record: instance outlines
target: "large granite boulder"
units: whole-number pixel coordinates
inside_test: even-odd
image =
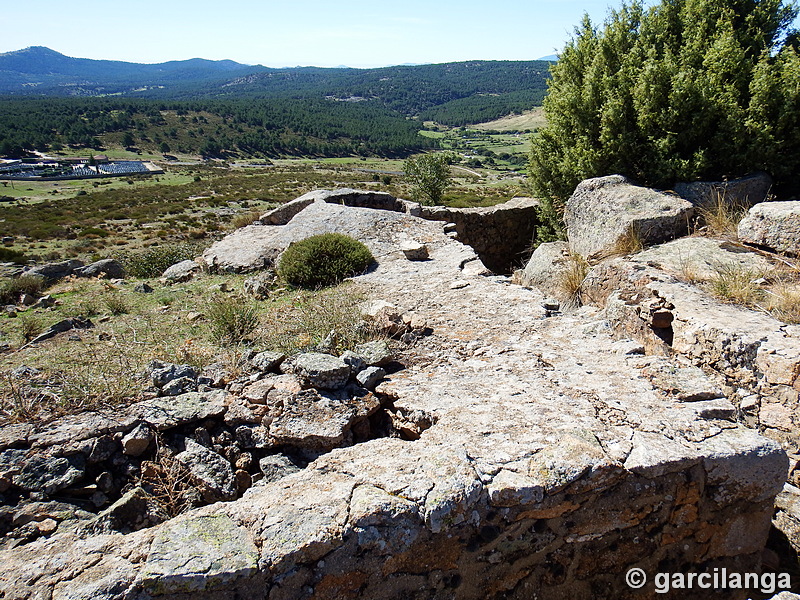
[[[764,202],[753,206],[743,220],[739,223],[738,234],[740,241],[794,256],[800,255],[800,201],[783,201],[779,202]]]
[[[694,209],[691,203],[676,196],[636,185],[620,174],[581,181],[567,203],[565,210],[565,222],[571,251],[590,258],[618,253],[630,244],[631,237],[645,246],[667,241],[685,234]]]
[[[679,196],[691,202],[694,206],[702,211],[711,211],[720,206],[736,209],[748,208],[767,199],[773,183],[771,178],[767,173],[759,172],[744,177],[726,181],[707,182],[705,181],[676,183],[674,190]]]
[[[39,277],[51,282],[57,281],[73,274],[74,270],[84,267],[84,262],[75,259],[68,260],[40,265],[32,267],[22,273],[26,276]]]
[[[524,286],[537,288],[551,295],[558,291],[558,283],[567,270],[570,257],[569,246],[567,242],[558,241],[540,244],[531,256],[524,269],[515,272],[514,279],[516,283]]]
[[[110,259],[101,259],[86,266],[77,268],[72,272],[79,277],[105,277],[111,279],[118,279],[125,278],[126,274],[124,267],[117,260],[109,258]]]

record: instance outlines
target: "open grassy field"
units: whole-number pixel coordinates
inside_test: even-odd
[[[546,118],[542,107],[538,107],[519,115],[509,115],[497,120],[471,126],[476,129],[486,131],[533,131],[546,125]]]
[[[167,172],[155,176],[57,182],[15,182],[1,189],[13,200],[2,202],[0,236],[14,239],[4,245],[36,261],[59,260],[72,257],[89,260],[165,243],[199,240],[209,243],[236,227],[246,224],[267,210],[311,190],[350,187],[386,191],[396,196],[410,198],[412,192],[402,177],[402,160],[353,158],[276,160],[271,166],[234,166],[218,161],[188,165],[162,164]],[[503,172],[486,168],[475,170],[470,167],[465,171],[453,171],[456,178],[446,200],[454,206],[474,206],[497,204],[520,194],[520,180],[499,185]]]

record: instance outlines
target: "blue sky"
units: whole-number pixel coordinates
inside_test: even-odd
[[[620,0],[508,0],[499,2],[468,0],[407,0],[389,3],[378,0],[136,0],[130,3],[89,0],[9,1],[0,12],[0,53],[35,45],[46,46],[69,56],[151,63],[200,57],[276,67],[303,65],[369,67],[410,63],[433,63],[476,59],[529,60],[552,54],[562,48],[586,11],[596,23],[603,21],[609,6],[618,7]]]
[[[38,0],[31,2],[7,2],[0,13],[0,53],[35,45],[46,46],[69,56],[151,63],[191,58],[230,59],[244,63],[277,67],[302,65],[367,67],[409,63],[432,63],[478,59],[533,60],[553,53],[564,45],[585,11],[600,22],[605,15],[610,0],[517,0],[494,2],[467,0],[405,0],[401,3],[376,0],[213,0],[137,0],[133,2]]]

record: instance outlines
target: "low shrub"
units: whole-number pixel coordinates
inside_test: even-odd
[[[211,336],[218,343],[223,345],[230,344],[239,344],[249,339],[258,327],[259,323],[258,313],[254,305],[240,297],[232,296],[228,297],[218,297],[211,300],[205,313],[208,318]]]
[[[20,333],[23,343],[28,343],[44,331],[44,325],[39,315],[31,313],[24,313],[19,317]]]
[[[158,277],[170,266],[184,260],[191,260],[201,253],[205,245],[193,243],[169,244],[153,246],[144,250],[122,253],[115,256],[124,267],[129,276],[137,278],[153,278]]]
[[[4,247],[0,247],[0,262],[10,262],[18,264],[23,264],[27,260],[23,253],[19,251]]]
[[[47,287],[47,283],[45,279],[39,277],[29,276],[20,276],[20,277],[8,279],[0,282],[0,304],[6,305],[18,303],[22,295],[26,294],[30,296],[40,296]]]
[[[107,293],[103,298],[103,302],[112,315],[116,316],[128,313],[130,309],[124,297],[120,294],[115,292]]]
[[[287,283],[299,287],[312,289],[333,285],[351,276],[364,272],[374,259],[368,248],[360,242],[346,235],[335,233],[330,233],[310,237],[290,245],[282,255],[278,268],[278,273]]]

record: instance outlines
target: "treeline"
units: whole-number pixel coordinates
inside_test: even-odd
[[[318,98],[296,99],[292,98],[174,101],[116,98],[4,98],[0,99],[0,156],[20,157],[33,150],[58,151],[68,146],[74,148],[100,148],[109,143],[215,156],[236,153],[269,157],[288,156],[341,156],[354,155],[403,156],[435,145],[434,141],[419,135],[420,123],[408,119],[377,101],[352,103]]]
[[[524,99],[528,102],[523,109],[539,105],[546,92],[550,63],[545,61],[469,61],[465,62],[410,66],[398,66],[363,70],[309,68],[276,70],[249,76],[232,82],[218,90],[207,88],[203,93],[209,96],[224,94],[253,97],[271,97],[284,94],[307,97],[331,96],[342,99],[355,97],[378,100],[387,107],[411,117],[419,116],[430,108],[475,96],[477,106],[487,106],[486,101],[478,99],[493,96],[497,98],[512,97],[515,105]],[[171,93],[153,89],[152,94]],[[476,112],[474,117],[481,118],[480,113]],[[466,102],[465,108],[473,106]]]

